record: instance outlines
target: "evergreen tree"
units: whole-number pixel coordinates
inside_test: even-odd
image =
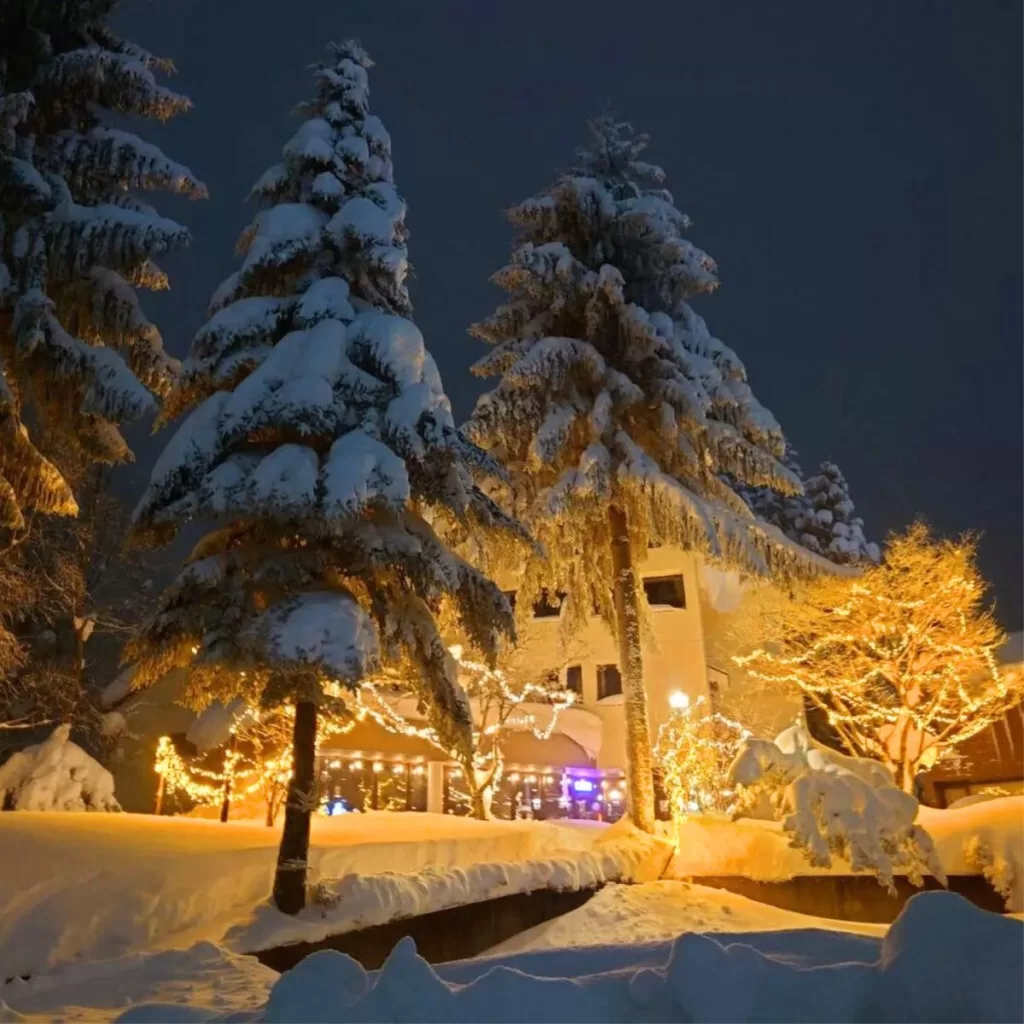
[[[879,563],[880,552],[877,544],[867,542],[863,530],[863,519],[854,515],[854,505],[850,497],[848,484],[840,469],[833,462],[825,461],[820,464],[818,473],[804,481],[806,510],[793,524],[801,544],[839,564]]]
[[[128,659],[137,661],[136,682],[141,686],[176,665],[190,665],[189,697],[196,706],[240,696],[266,708],[294,702],[293,764],[273,900],[291,914],[304,906],[310,811],[315,807],[315,742],[318,708],[335,705],[369,673],[410,661],[430,723],[451,747],[470,742],[470,714],[454,661],[440,635],[436,614],[453,614],[475,649],[492,661],[501,637],[513,633],[511,610],[498,588],[449,546],[493,529],[515,542],[522,530],[476,487],[471,470],[494,471],[492,461],[457,432],[438,371],[408,313],[405,204],[394,187],[389,135],[368,109],[368,56],[355,42],[331,46],[332,61],[315,66],[316,97],[298,108],[304,122],[253,190],[262,207],[241,239],[242,265],[215,293],[211,317],[194,341],[170,408],[188,415],[163,453],[135,515],[139,536],[165,541],[187,520],[213,521],[218,525],[197,546]]]
[[[717,288],[715,263],[683,236],[690,223],[663,187],[663,171],[639,159],[647,139],[604,117],[592,123],[593,145],[579,153],[579,164],[540,195],[516,206],[509,215],[520,236],[510,262],[493,280],[510,294],[505,303],[471,332],[495,347],[474,368],[480,376],[501,378],[495,389],[480,398],[466,432],[503,462],[513,482],[509,501],[546,548],[546,557],[528,565],[519,604],[527,606],[543,587],[566,593],[567,626],[575,630],[595,607],[617,634],[626,716],[631,815],[640,828],[653,828],[652,762],[641,650],[642,611],[635,567],[651,543],[679,545],[757,572],[803,573],[817,562],[773,527],[754,518],[725,475],[740,483],[799,493],[800,482],[779,460],[785,446],[779,425],[752,395],[743,366],[732,351],[713,336],[688,302]]]
[[[866,542],[863,530],[863,520],[855,516],[847,482],[838,467],[829,461],[821,463],[817,474],[806,480],[796,458],[796,452],[789,447],[782,461],[795,476],[804,481],[804,493],[795,495],[780,493],[768,487],[740,488],[740,492],[756,516],[779,528],[792,540],[837,564],[878,563],[880,556],[878,544]]]
[[[160,216],[137,196],[140,191],[162,189],[196,198],[207,193],[192,173],[134,134],[107,126],[111,114],[164,120],[189,108],[189,100],[157,84],[154,71],[173,71],[172,65],[115,36],[105,24],[115,0],[7,0],[0,10],[0,550],[25,537],[31,512],[75,514],[76,501],[61,471],[37,448],[24,423],[44,424],[85,461],[112,464],[132,458],[118,426],[156,409],[151,392],[162,396],[171,385],[176,364],[163,351],[160,334],[140,309],[136,287],[167,288],[167,279],[151,258],[190,240],[185,228]]]

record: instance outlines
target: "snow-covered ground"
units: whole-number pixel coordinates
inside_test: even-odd
[[[222,823],[188,818],[143,815],[38,812],[0,814],[0,979],[34,973],[75,959],[113,957],[131,951],[185,947],[204,940],[220,941],[231,928],[243,929],[270,892],[280,832],[257,823]],[[313,882],[394,872],[405,873],[488,864],[570,858],[591,849],[601,830],[534,822],[482,822],[453,816],[379,813],[314,819],[311,873]]]
[[[336,1022],[643,1021],[667,1020],[718,1021],[1019,1021],[1024,1018],[1024,924],[977,909],[955,894],[932,892],[916,896],[882,938],[816,929],[815,921],[695,887],[677,887],[690,895],[677,901],[676,929],[666,941],[644,941],[635,924],[617,932],[609,917],[575,912],[564,936],[571,948],[509,952],[432,968],[416,955],[411,939],[402,940],[380,972],[366,972],[348,956],[328,951],[312,955],[279,979],[253,961],[205,943],[186,951],[131,955],[104,963],[68,966],[46,977],[0,987],[0,1020],[38,1022],[48,1020]],[[652,909],[664,884],[617,888],[635,920]],[[614,942],[595,946],[578,932],[611,923]],[[732,905],[731,929],[716,928],[723,907]],[[672,913],[661,911],[667,929]]]
[[[578,909],[513,937],[489,951],[488,955],[502,955],[530,950],[668,941],[685,932],[720,933],[768,932],[811,928],[879,938],[885,934],[888,925],[847,922],[809,916],[773,907],[724,890],[674,881],[657,881],[638,885],[609,885]]]
[[[802,852],[792,847],[779,822],[744,819],[733,822],[723,818],[693,816],[681,825],[678,850],[665,877],[681,879],[697,877],[740,875],[760,881],[781,881],[802,875],[849,874],[851,868],[837,856],[829,869],[812,867]],[[986,801],[947,811],[921,807],[917,819],[933,840],[945,874],[981,874],[987,865],[992,878],[1007,899],[1007,910],[1024,912],[1024,795]]]

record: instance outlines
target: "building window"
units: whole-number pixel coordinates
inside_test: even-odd
[[[598,701],[622,693],[622,682],[618,666],[614,664],[598,666],[597,673],[598,695]]]
[[[533,614],[534,618],[547,618],[556,617],[560,616],[561,606],[566,594],[558,592],[552,600],[548,590],[542,589],[538,598],[533,607]]]
[[[729,677],[727,672],[709,665],[707,668],[709,693],[713,704],[729,687]]]
[[[578,703],[582,702],[583,694],[582,666],[578,665],[570,665],[566,670],[565,689],[571,691],[576,695]]]
[[[671,575],[673,576],[653,577],[644,579],[643,584],[648,604],[653,607],[668,607],[682,609],[686,608],[684,583],[682,575]]]

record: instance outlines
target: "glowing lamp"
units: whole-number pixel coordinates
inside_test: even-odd
[[[685,710],[690,705],[690,698],[685,692],[677,690],[669,695],[669,705],[674,710]]]
[[[374,762],[372,766],[373,773],[380,773],[383,769],[384,765],[380,762]]]

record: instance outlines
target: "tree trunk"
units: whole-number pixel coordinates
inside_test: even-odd
[[[471,784],[470,788],[471,802],[471,813],[474,818],[484,821],[489,820],[483,789]]]
[[[220,823],[226,823],[229,819],[231,794],[233,777],[231,773],[226,775],[223,793],[220,814]],[[226,756],[226,765],[234,763],[231,754],[236,750],[236,738],[233,732],[228,747],[228,753]]]
[[[289,785],[285,808],[285,820],[279,851],[272,898],[274,905],[281,911],[288,914],[296,914],[305,906],[311,814],[314,794],[317,715],[317,706],[309,701],[296,702],[293,736],[293,772]]]
[[[612,551],[614,608],[626,728],[626,764],[630,818],[636,826],[646,832],[653,833],[655,828],[653,762],[646,694],[644,687],[640,626],[639,602],[626,514],[613,506],[609,510]]]
[[[915,795],[915,786],[916,776],[915,765],[909,758],[905,758],[900,766],[900,772],[898,778],[898,783],[903,791],[912,795]]]

